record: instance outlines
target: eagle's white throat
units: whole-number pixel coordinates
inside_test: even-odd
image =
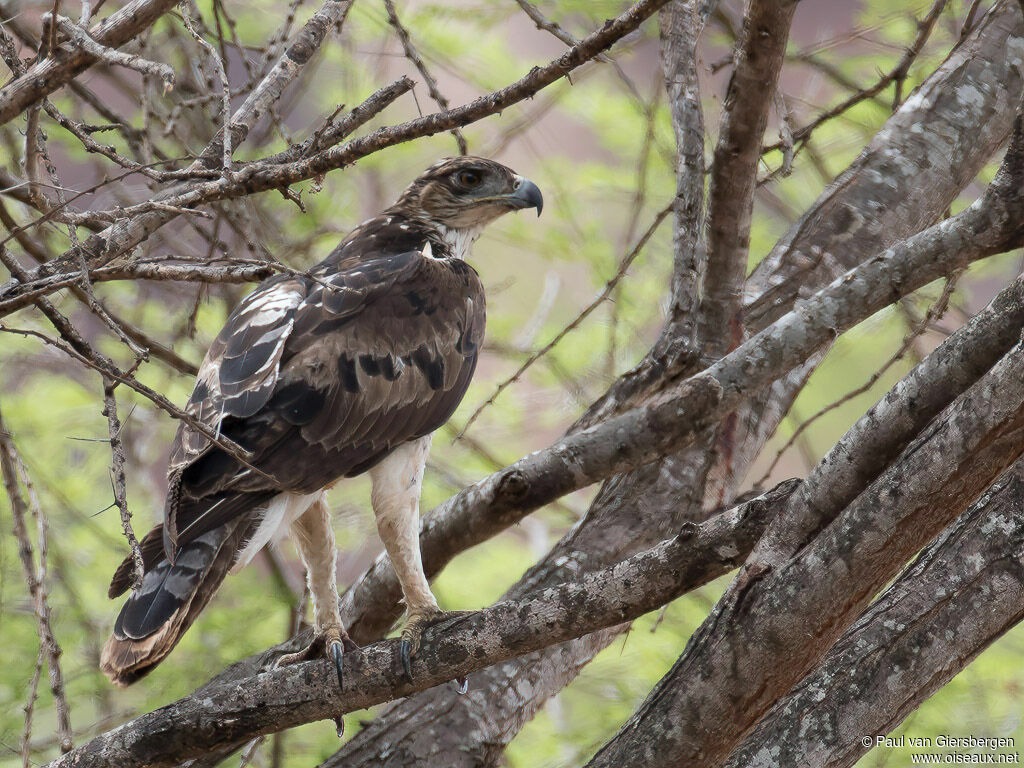
[[[470,256],[473,244],[481,234],[483,226],[466,229],[452,229],[442,226],[440,230],[441,238],[449,247],[451,257],[464,260]]]

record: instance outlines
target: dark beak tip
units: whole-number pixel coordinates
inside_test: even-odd
[[[524,180],[512,195],[517,202],[520,209],[531,208],[536,208],[539,217],[543,208],[543,197],[537,185],[528,180]]]

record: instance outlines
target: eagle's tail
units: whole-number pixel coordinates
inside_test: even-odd
[[[211,598],[230,569],[248,527],[245,515],[206,533],[182,547],[177,553],[173,564],[164,557],[161,526],[157,526],[141,542],[144,567],[144,577],[140,588],[125,602],[115,623],[113,634],[104,647],[101,659],[101,670],[117,685],[126,686],[146,675],[172,650]],[[115,572],[108,594],[112,599],[127,590],[131,583],[133,563],[130,555]]]

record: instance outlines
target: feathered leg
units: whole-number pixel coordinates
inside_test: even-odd
[[[424,573],[419,542],[419,504],[423,475],[432,437],[427,436],[401,446],[370,471],[372,482],[371,499],[379,535],[390,558],[401,586],[407,609],[407,622],[402,634],[401,651],[403,667],[407,677],[411,680],[411,658],[419,648],[422,631],[429,625],[465,612],[444,612],[440,610]]]
[[[336,579],[336,546],[325,497],[322,493],[317,499],[290,527],[306,569],[307,581],[312,599],[314,619],[314,637],[309,647],[302,651],[284,656],[277,662],[280,666],[307,660],[323,653],[336,665],[339,687],[343,687],[342,659],[344,651],[358,650],[358,646],[350,639],[341,621]]]

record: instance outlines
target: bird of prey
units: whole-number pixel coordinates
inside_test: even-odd
[[[114,683],[127,686],[147,673],[171,651],[228,574],[243,567],[280,532],[291,532],[305,566],[314,610],[314,641],[305,651],[282,658],[284,664],[324,655],[335,662],[340,685],[342,651],[355,648],[341,622],[336,582],[336,549],[324,492],[340,479],[369,472],[372,482],[371,500],[378,531],[401,584],[408,615],[400,651],[407,676],[423,628],[443,615],[424,576],[419,545],[419,495],[432,433],[446,422],[464,396],[478,359],[485,321],[484,291],[477,273],[465,260],[483,228],[508,211],[543,207],[539,187],[496,161],[465,156],[439,161],[420,175],[388,210],[356,227],[326,259],[306,273],[284,273],[266,280],[234,309],[203,361],[186,413],[247,452],[241,461],[185,422],[180,423],[170,456],[164,520],[140,542],[145,577],[125,602],[102,654],[101,667]],[[121,596],[132,583],[133,562],[128,556],[114,574],[108,595]]]

